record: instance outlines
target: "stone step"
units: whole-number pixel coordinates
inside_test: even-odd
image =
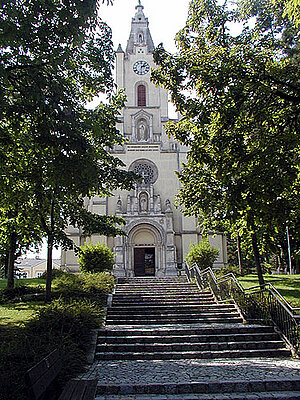
[[[162,285],[118,285],[116,286],[116,290],[130,291],[134,290],[141,291],[152,291],[150,292],[157,290],[173,290],[177,289],[188,290],[196,290],[200,291],[197,285],[188,285],[185,283],[177,283],[179,284],[171,285],[166,285],[168,284]]]
[[[145,312],[157,313],[164,312],[172,312],[176,310],[182,312],[193,311],[202,312],[200,311],[206,312],[210,311],[213,312],[217,312],[225,310],[232,310],[237,311],[236,307],[232,304],[196,304],[194,305],[184,304],[166,305],[154,305],[149,309],[142,305],[120,306],[122,305],[114,306],[112,309],[114,313],[118,313],[118,312],[130,314],[132,313],[137,314],[145,314]]]
[[[176,296],[179,294],[178,291],[180,291],[180,296],[193,295],[198,295],[202,293],[197,290],[186,290],[177,289],[173,290],[160,290],[152,291],[148,290],[142,291],[123,291],[117,290],[115,291],[115,295],[130,296]],[[210,294],[206,294],[201,296],[199,297],[214,297]]]
[[[153,306],[160,306],[167,305],[165,306],[184,305],[192,305],[194,304],[198,306],[203,305],[209,305],[213,306],[217,304],[213,299],[208,299],[205,301],[197,299],[182,299],[177,301],[173,300],[163,299],[153,299],[151,302],[149,299],[143,300],[145,299],[133,299],[129,300],[123,299],[113,299],[112,307],[129,307],[137,305],[142,306],[146,309]],[[147,304],[150,307],[146,307]]]
[[[300,392],[300,380],[296,379],[270,380],[246,381],[241,379],[241,380],[206,382],[176,383],[147,384],[147,385],[138,384],[118,385],[104,385],[98,382],[97,391],[97,395],[127,395],[150,394],[188,394],[218,394],[247,393],[251,393],[256,392],[261,393],[289,391],[294,392]]]
[[[278,349],[282,348],[282,341],[255,342],[251,341],[241,342],[227,342],[195,343],[183,343],[177,344],[163,343],[141,344],[97,344],[97,354],[104,352],[113,353],[120,353],[131,352],[135,353],[174,352],[212,352],[210,351],[219,352],[234,350],[257,350]]]
[[[160,301],[154,302],[148,302],[140,301],[139,303],[141,307],[148,308],[157,306],[157,307],[161,306],[172,307],[174,304],[174,302],[165,302],[167,301],[161,302]],[[176,305],[181,306],[197,306],[202,305],[213,306],[217,303],[213,302],[206,302],[193,301],[189,302],[181,302]],[[120,307],[124,310],[126,307],[130,308],[136,306],[136,302],[132,301],[133,302],[117,302],[113,302],[111,308]]]
[[[242,318],[238,317],[225,318],[219,317],[201,318],[198,316],[194,318],[186,317],[182,317],[178,316],[177,318],[173,318],[157,319],[151,318],[153,319],[129,319],[121,320],[116,318],[114,319],[106,319],[106,326],[115,325],[130,325],[128,326],[137,325],[162,325],[162,323],[166,325],[183,324],[201,323],[205,324],[209,323],[212,324],[219,323],[217,324],[225,323],[223,324],[230,323],[240,323],[243,321]]]
[[[167,284],[155,285],[151,284],[143,285],[117,285],[115,286],[115,290],[125,291],[127,292],[137,290],[135,291],[140,291],[151,292],[157,290],[161,291],[162,290],[170,290],[181,289],[186,291],[191,290],[196,290],[202,293],[202,292],[206,293],[210,293],[210,291],[206,289],[207,290],[203,291],[199,290],[198,286],[194,284],[190,284],[190,285],[182,283],[178,283],[180,284]]]
[[[120,287],[148,287],[148,289],[150,285],[152,287],[161,286],[168,286],[173,287],[171,286],[191,287],[197,287],[197,283],[189,283],[185,281],[170,281],[150,282],[146,281],[148,282],[139,282],[123,283],[121,284],[119,283],[115,286]]]
[[[138,298],[162,298],[160,297],[168,298],[172,298],[174,299],[178,297],[176,296],[181,296],[178,298],[190,298],[188,297],[203,299],[215,299],[211,294],[207,294],[203,295],[199,292],[197,291],[193,291],[195,292],[189,291],[185,292],[180,290],[180,294],[179,295],[178,290],[177,290],[173,292],[169,291],[153,292],[131,292],[125,293],[119,292],[115,292],[114,296],[118,297],[129,298],[133,298],[131,297]]]
[[[190,318],[196,320],[198,318],[202,319],[209,318],[222,318],[241,317],[239,313],[235,310],[225,310],[221,311],[215,310],[204,310],[198,311],[196,310],[186,311],[179,309],[167,312],[169,311],[163,311],[153,312],[153,310],[148,310],[144,312],[118,312],[108,311],[106,318],[107,320],[114,319],[121,320],[134,319],[138,320],[143,319],[157,319],[163,321],[165,317],[169,319],[176,318]]]
[[[142,283],[144,282],[138,283],[129,283],[119,284],[115,285],[119,288],[132,288],[130,287],[139,288],[159,287],[194,287],[198,288],[197,284],[195,283],[189,283],[181,281],[177,282],[148,282]]]
[[[125,337],[138,336],[142,336],[142,337],[151,335],[156,336],[163,336],[167,335],[172,336],[179,336],[183,335],[188,336],[197,335],[204,336],[213,335],[218,336],[224,334],[228,335],[239,334],[253,334],[257,333],[264,334],[274,333],[274,328],[270,326],[256,325],[250,325],[238,324],[234,325],[230,324],[230,325],[198,327],[199,326],[185,327],[184,328],[171,326],[159,328],[159,327],[151,328],[153,327],[134,328],[123,330],[125,329],[99,329],[99,336],[119,337],[120,336]]]
[[[149,298],[143,297],[123,298],[117,297],[113,297],[113,304],[127,305],[148,304],[154,304],[152,305],[164,303],[169,304],[187,304],[191,303],[204,304],[217,304],[213,298],[209,298],[203,299],[195,297],[183,297],[178,299],[174,298],[162,297]]]
[[[168,383],[141,385],[127,384],[129,385],[102,385],[98,382],[97,391],[97,395],[108,394],[123,395],[146,394],[150,393],[161,394],[189,394],[194,393],[194,394],[231,393],[250,393],[257,392],[261,393],[268,392],[280,392],[285,391],[300,392],[300,380],[296,379],[285,380],[278,381],[274,380],[258,381],[252,381],[252,382],[240,380],[241,381],[207,382],[175,383]]]
[[[189,283],[185,275],[181,277],[168,277],[170,278],[144,277],[124,278],[118,278],[118,284],[147,284],[152,282],[155,283],[167,283],[165,282],[175,283],[182,282]]]
[[[249,349],[223,350],[222,352],[216,351],[203,351],[197,352],[193,351],[167,352],[136,352],[138,353],[130,352],[96,352],[95,357],[98,360],[168,360],[191,359],[214,359],[228,358],[232,359],[237,358],[280,357],[286,357],[290,356],[290,351],[284,348],[278,349]]]
[[[267,392],[240,392],[227,394],[223,393],[201,394],[201,399],[198,394],[171,394],[165,395],[151,394],[149,393],[145,396],[144,394],[136,395],[113,395],[97,396],[94,400],[300,400],[300,391],[283,391],[273,392],[269,391]]]
[[[168,299],[176,301],[176,300],[185,299],[198,299],[203,300],[210,299],[214,299],[214,298],[212,294],[203,294],[199,292],[182,294],[182,292],[179,293],[177,292],[169,294],[164,292],[160,293],[128,293],[127,295],[122,293],[115,293],[113,297],[117,299],[155,299]]]
[[[196,306],[217,306],[217,303],[213,300],[202,301],[197,299],[191,299],[183,300],[175,302],[174,300],[170,301],[163,299],[158,299],[151,301],[149,300],[137,299],[129,301],[113,299],[112,306],[111,308],[118,307],[134,307],[138,306],[146,308],[158,306],[167,306],[171,307],[176,306],[191,306],[195,305]]]
[[[236,309],[232,310],[218,310],[202,309],[201,311],[196,309],[190,311],[186,311],[181,309],[176,310],[175,308],[172,312],[168,312],[168,310],[157,312],[155,312],[151,309],[145,309],[144,312],[130,312],[130,310],[122,312],[115,312],[112,308],[107,311],[107,319],[117,319],[122,320],[134,317],[136,319],[149,319],[153,318],[161,320],[165,318],[172,318],[185,317],[191,318],[197,320],[197,318],[222,318],[228,318],[233,317],[240,316]]]
[[[219,342],[247,342],[256,341],[261,342],[274,341],[278,340],[279,336],[274,332],[272,333],[264,333],[234,334],[211,335],[207,336],[203,335],[187,335],[173,336],[169,335],[163,336],[155,335],[157,336],[140,336],[136,335],[128,336],[98,336],[98,344],[104,344],[102,343],[111,344],[132,344],[169,343],[210,343],[218,341]]]

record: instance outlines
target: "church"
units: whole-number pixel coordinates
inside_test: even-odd
[[[118,128],[125,138],[125,145],[114,148],[113,153],[122,160],[128,169],[140,175],[142,179],[130,192],[116,191],[113,197],[87,199],[85,206],[93,213],[118,215],[126,221],[125,227],[126,235],[114,238],[95,235],[87,239],[83,237],[79,229],[70,226],[67,233],[77,246],[90,242],[106,243],[115,253],[114,276],[119,277],[150,276],[161,277],[176,276],[189,250],[190,243],[198,243],[202,239],[194,217],[185,217],[173,204],[179,190],[180,184],[175,172],[180,171],[181,165],[186,159],[188,149],[166,135],[165,124],[170,120],[168,116],[168,92],[161,87],[156,86],[150,81],[151,69],[156,67],[153,58],[154,45],[149,28],[149,22],[144,13],[144,8],[139,0],[135,14],[131,22],[131,30],[125,51],[120,44],[116,52],[116,82],[118,89],[126,89],[127,100],[118,124]],[[219,257],[213,266],[219,268],[227,264],[226,239],[222,233],[210,232],[209,237],[210,243],[219,249]],[[62,251],[62,267],[70,271],[77,271],[79,266],[74,251]]]

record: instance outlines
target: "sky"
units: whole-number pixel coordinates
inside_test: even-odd
[[[176,48],[174,42],[174,37],[179,30],[184,27],[187,16],[189,0],[141,0],[141,3],[144,7],[144,13],[149,21],[149,26],[153,41],[155,46],[163,42],[165,49],[171,52],[175,52]],[[131,23],[131,19],[136,13],[135,7],[138,3],[138,0],[114,0],[114,6],[107,6],[106,2],[100,6],[100,12],[99,14],[103,21],[107,23],[111,27],[113,36],[114,47],[116,50],[120,42],[124,51],[126,47],[127,41],[129,37]]]
[[[144,15],[148,18],[150,30],[155,47],[160,43],[163,43],[166,50],[174,53],[176,49],[174,38],[177,32],[184,27],[187,16],[189,0],[141,0],[141,3],[144,7]],[[135,7],[138,3],[138,0],[114,0],[114,5],[106,6],[106,0],[104,4],[101,3],[99,13],[103,21],[107,23],[112,29],[114,47],[115,51],[120,43],[125,51],[130,32],[132,18],[136,12]],[[40,253],[40,258],[46,258],[46,244],[45,240]],[[61,250],[54,250],[53,258],[59,258]],[[94,107],[99,101],[97,99],[90,103],[90,107]],[[35,257],[35,252],[26,254],[31,258]]]

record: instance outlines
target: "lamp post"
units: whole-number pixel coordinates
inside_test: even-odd
[[[287,238],[288,252],[288,256],[289,272],[292,276],[293,273],[292,268],[291,251],[290,240],[289,229],[289,225],[288,227],[289,222],[287,218],[286,223],[286,234]],[[282,200],[282,197],[280,196],[275,200],[280,201]],[[288,212],[286,208],[285,209],[285,214],[287,217],[288,219]]]
[[[291,252],[290,241],[289,231],[288,222],[287,220],[286,225],[287,242],[288,246],[288,252],[289,268],[289,273],[292,275],[293,272],[292,269]]]

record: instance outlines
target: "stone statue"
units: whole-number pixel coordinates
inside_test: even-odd
[[[142,141],[146,140],[146,128],[144,124],[142,122],[139,127],[139,139]]]
[[[118,213],[122,213],[122,201],[119,195],[117,202],[116,211]]]
[[[171,204],[169,199],[167,199],[165,203],[166,207],[165,211],[168,212],[172,212]]]
[[[146,193],[142,193],[140,196],[140,211],[143,212],[147,212],[148,210],[148,197]]]
[[[161,212],[161,201],[159,193],[156,197],[154,208],[154,211],[157,212]]]

